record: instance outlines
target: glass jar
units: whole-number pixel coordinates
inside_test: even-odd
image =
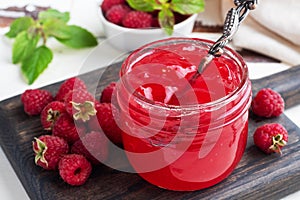
[[[202,189],[215,185],[224,179],[234,170],[241,158],[246,147],[248,130],[248,111],[251,100],[251,85],[248,75],[248,69],[241,56],[231,49],[227,48],[222,56],[213,60],[206,69],[196,80],[192,80],[202,57],[206,55],[212,43],[211,41],[192,38],[170,38],[148,44],[130,54],[124,62],[120,72],[120,80],[117,85],[116,98],[120,108],[120,125],[123,132],[124,149],[131,164],[137,173],[143,178],[154,185],[167,189],[179,191],[190,191]]]

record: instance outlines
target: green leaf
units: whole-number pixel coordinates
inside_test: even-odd
[[[63,21],[56,19],[51,19],[46,21],[43,26],[44,28],[44,33],[48,36],[52,36],[58,39],[66,39],[70,38],[72,34],[70,29],[68,25]]]
[[[162,4],[166,4],[169,0],[157,0]]]
[[[47,21],[48,20],[53,19],[57,19],[62,21],[66,23],[70,20],[70,13],[68,12],[61,12],[57,10],[53,9],[48,9],[48,10],[40,12],[38,17],[39,21],[43,23]]]
[[[27,80],[28,82],[28,84],[32,84],[41,73],[46,69],[48,65],[51,61],[53,57],[53,54],[51,50],[45,46],[44,45],[35,49],[31,56],[30,56],[25,60],[22,62],[21,69],[23,74]]]
[[[135,9],[136,10],[147,12],[151,12],[155,10],[156,9],[162,8],[161,7],[161,5],[155,0],[127,0],[127,2],[131,8]]]
[[[20,17],[22,18],[18,18],[11,23],[9,33],[8,31],[5,35],[10,38],[14,38],[20,33],[23,31],[27,30],[35,23],[33,19],[30,17]]]
[[[199,13],[203,11],[204,11],[205,4],[204,0],[172,0],[171,3],[171,8],[172,10],[181,14],[186,15],[192,14]]]
[[[37,45],[38,42],[40,38],[39,34],[35,33],[36,32],[31,33],[30,31],[24,31],[20,33],[19,33],[15,40],[13,44],[12,55],[12,60],[14,64],[18,63],[22,61],[32,54]]]
[[[175,23],[175,19],[174,15],[172,11],[166,8],[165,8],[161,10],[158,15],[159,23],[160,25],[168,35],[172,35],[173,31],[174,23]]]
[[[96,46],[98,43],[96,38],[88,31],[87,30],[75,25],[71,25],[67,27],[69,27],[69,31],[72,33],[70,38],[64,39],[57,38],[57,40],[64,44],[64,45],[68,46],[72,48],[79,48]]]

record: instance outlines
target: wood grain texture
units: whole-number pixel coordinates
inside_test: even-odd
[[[296,66],[294,67],[293,67],[288,70],[275,74],[272,76],[266,77],[262,79],[254,80],[252,80],[253,85],[262,86],[267,86],[271,88],[280,93],[283,97],[285,101],[285,108],[289,108],[299,103],[300,101],[300,66]],[[253,93],[256,94],[258,88],[260,87],[253,87]]]
[[[69,186],[60,179],[57,172],[44,170],[34,164],[33,155],[31,144],[33,137],[38,136],[44,133],[41,126],[39,117],[29,117],[23,112],[23,108],[20,100],[20,96],[17,96],[0,102],[0,119],[1,123],[0,134],[0,144],[31,199],[110,199],[133,199],[142,200],[153,199],[158,200],[191,199],[272,199],[272,200],[281,198],[300,189],[298,182],[300,179],[300,129],[294,124],[284,115],[277,118],[267,119],[258,118],[251,114],[249,120],[249,137],[246,150],[240,163],[231,175],[226,179],[220,183],[210,188],[193,192],[177,192],[161,189],[148,183],[135,174],[126,173],[115,170],[103,165],[94,168],[93,172],[87,183],[82,186],[76,187]],[[283,156],[273,155],[267,156],[261,152],[253,145],[252,134],[256,127],[267,122],[278,122],[283,124],[287,129],[290,135],[288,144],[283,150]],[[279,90],[287,101],[287,107],[299,104],[300,99],[299,96],[300,81],[299,79],[300,67],[295,67],[287,71],[265,78],[259,80],[253,81],[253,90],[254,92],[263,87],[270,87]],[[80,76],[88,85],[91,92],[95,92],[97,98],[105,85],[113,81],[117,80],[120,63],[108,67],[106,70],[99,70]],[[53,92],[57,91],[60,83],[44,87]]]

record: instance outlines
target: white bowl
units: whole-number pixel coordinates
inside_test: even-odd
[[[136,29],[123,27],[112,23],[106,20],[106,19],[103,15],[101,8],[97,10],[99,10],[99,16],[102,23],[103,29],[106,37],[109,43],[116,48],[123,51],[131,51],[136,49],[148,43],[158,40],[170,37],[184,37],[191,33],[193,29],[194,24],[197,14],[192,15],[185,20],[175,25],[174,26],[174,31],[171,36],[167,35],[161,28],[141,29]]]

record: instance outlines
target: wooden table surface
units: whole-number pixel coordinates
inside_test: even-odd
[[[0,120],[3,124],[0,128],[0,144],[2,148],[31,199],[111,199],[121,199],[162,200],[187,199],[191,200],[196,199],[252,199],[254,200],[268,198],[273,200],[279,199],[300,189],[299,181],[300,179],[300,142],[300,129],[284,115],[279,117],[266,120],[257,117],[253,115],[249,118],[249,135],[246,150],[240,163],[231,175],[226,179],[220,183],[210,188],[193,192],[177,192],[165,190],[152,185],[145,181],[136,174],[127,173],[112,169],[103,165],[94,168],[93,173],[87,182],[83,185],[79,187],[73,187],[63,182],[55,171],[46,171],[35,165],[33,161],[33,155],[31,144],[32,139],[43,133],[39,117],[30,117],[25,114],[20,99],[20,95],[12,98],[5,100],[0,103]],[[275,122],[283,124],[287,129],[290,135],[290,141],[283,151],[284,156],[273,155],[267,156],[256,148],[253,143],[252,136],[255,128],[266,122]],[[253,88],[254,93],[262,87],[271,87],[281,92],[286,101],[286,106],[290,107],[296,104],[300,103],[300,78],[300,65],[287,71],[254,81]],[[98,97],[104,86],[113,81],[117,80],[120,63],[113,65],[106,70],[102,69],[80,76],[88,85],[94,88],[96,83]],[[44,88],[53,92],[57,91],[60,83],[47,86]],[[98,83],[100,73],[102,78]]]

